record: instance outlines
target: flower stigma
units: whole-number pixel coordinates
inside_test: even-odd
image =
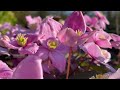
[[[57,48],[58,45],[56,41],[50,40],[47,42],[47,46],[48,45],[50,49],[54,49]]]
[[[28,38],[24,36],[26,35],[24,34],[20,34],[22,33],[18,34],[16,38],[18,45],[22,46],[22,47],[26,45]]]

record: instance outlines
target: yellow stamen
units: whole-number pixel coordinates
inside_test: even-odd
[[[105,39],[107,38],[103,35],[99,35],[99,39]]]
[[[20,34],[22,33],[18,34],[16,38],[18,45],[23,46],[25,46],[27,42],[28,38],[24,36],[26,35],[24,34]]]
[[[83,32],[79,30],[76,30],[77,35],[80,36],[84,33]]]
[[[47,42],[49,43],[47,45],[50,47],[48,48],[55,49],[57,46],[57,42],[51,40]]]

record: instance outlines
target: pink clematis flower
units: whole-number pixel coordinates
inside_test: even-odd
[[[48,39],[43,42],[42,41],[42,46],[39,47],[39,49],[35,55],[39,56],[43,61],[50,60],[51,61],[53,66],[59,70],[61,72],[63,72],[65,69],[66,65],[66,61],[65,54],[67,53],[68,49],[68,48],[60,43],[57,39],[53,38],[50,38]],[[51,69],[46,69],[48,68],[46,67],[50,65],[46,65],[44,66],[43,64],[43,69],[45,72],[49,72],[50,71],[47,71]]]
[[[99,46],[103,48],[112,48],[112,46],[110,42],[111,38],[112,39],[110,35],[104,31],[95,31],[90,38],[88,33],[88,36],[89,38],[87,42],[93,42],[97,44]]]
[[[81,38],[79,37],[84,34],[86,30],[86,26],[85,21],[83,17],[83,15],[81,11],[76,11],[74,12],[66,19],[61,31],[58,33],[58,37],[60,41],[61,42],[65,45],[70,46],[68,47],[73,47],[78,44],[79,41],[77,41]]]
[[[38,35],[34,34],[29,34],[31,33],[25,34],[21,34],[21,33],[17,35],[15,39],[14,36],[11,40],[8,36],[3,36],[0,41],[2,43],[0,45],[6,48],[12,49],[16,49],[19,50],[19,53],[26,54],[32,54],[36,53],[39,47],[36,43],[33,42],[37,41],[38,37],[37,39]]]
[[[29,14],[29,16],[26,16],[26,20],[28,23],[28,27],[32,30],[38,30],[39,27],[42,21],[42,18],[40,16],[32,18]]]
[[[44,39],[48,39],[50,37],[55,37],[56,38],[58,33],[61,29],[62,28],[62,24],[54,20],[53,17],[49,16],[44,19],[43,20],[41,24],[40,23],[39,34],[42,38],[43,35]]]

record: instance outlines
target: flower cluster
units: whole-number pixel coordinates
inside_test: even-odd
[[[119,68],[118,71],[108,64],[109,63],[111,59],[111,54],[106,50],[108,49],[112,49],[112,47],[117,48],[115,49],[120,49],[120,36],[112,33],[109,33],[105,32],[106,26],[107,25],[109,25],[109,21],[106,18],[102,13],[97,11],[93,12],[95,17],[91,17],[87,15],[82,13],[82,11],[75,11],[65,19],[64,23],[60,23],[59,21],[54,20],[54,17],[50,16],[45,17],[47,18],[42,19],[40,16],[32,18],[31,16],[26,16],[26,22],[28,23],[26,28],[22,26],[17,24],[13,26],[8,23],[6,23],[0,26],[0,55],[6,55],[12,58],[11,59],[12,66],[10,68],[2,59],[0,62],[0,78],[3,79],[38,79],[51,78],[56,79],[61,78],[65,76],[67,80],[73,72],[77,69],[81,70],[83,69],[80,63],[84,61],[88,61],[90,67],[90,63],[91,63],[97,66],[101,66],[101,68],[103,64],[107,69],[107,72],[104,74],[100,74],[95,77],[91,77],[91,78],[104,79],[120,79],[120,72]]]

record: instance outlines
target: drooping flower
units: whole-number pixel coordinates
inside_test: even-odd
[[[42,63],[41,65],[42,60],[38,57],[34,55],[31,55],[25,58],[25,59],[20,62],[14,71],[12,78],[13,79],[43,79],[43,74]]]

